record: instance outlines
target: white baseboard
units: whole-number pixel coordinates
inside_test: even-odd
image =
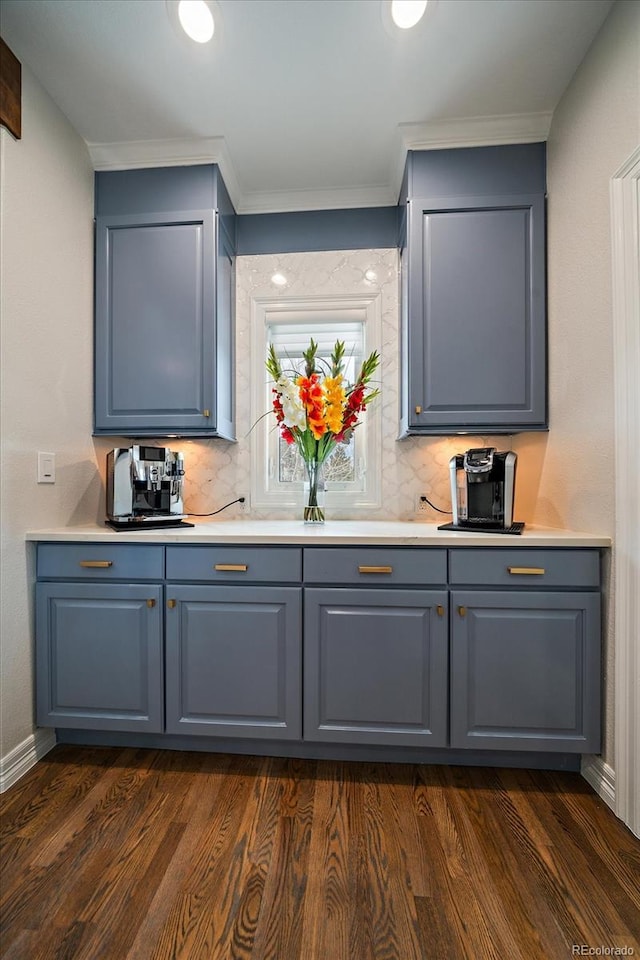
[[[581,771],[582,775],[606,804],[615,812],[616,807],[615,802],[615,770],[599,756],[590,756],[583,759],[581,766]]]
[[[56,744],[55,731],[48,729],[38,729],[4,757],[0,758],[0,793],[4,792],[14,784],[34,766],[36,762],[53,748]]]

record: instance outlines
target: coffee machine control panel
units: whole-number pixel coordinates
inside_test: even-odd
[[[487,447],[483,448],[474,448],[467,450],[463,457],[463,466],[464,470],[471,474],[480,473],[485,473],[492,470],[493,466],[494,456],[496,449],[492,447]]]

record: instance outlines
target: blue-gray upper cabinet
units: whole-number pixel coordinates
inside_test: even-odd
[[[96,175],[95,354],[95,434],[142,437],[168,435],[234,437],[233,363],[234,359],[234,219],[216,167],[212,166],[128,171]]]
[[[410,154],[404,187],[406,208],[401,239],[403,360],[401,434],[502,433],[546,429],[545,179],[543,143],[514,147],[480,148]]]

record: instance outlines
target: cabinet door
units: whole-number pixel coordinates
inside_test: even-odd
[[[153,584],[99,584],[98,583],[37,583],[36,646],[37,723],[42,726],[128,731],[161,732],[163,727],[163,697],[161,587]]]
[[[544,197],[528,196],[427,201],[415,199],[409,203],[408,249],[403,256],[403,270],[408,270],[405,369],[408,379],[404,428],[409,433],[445,433],[458,429],[495,432],[546,428],[546,335],[544,233]]]
[[[171,586],[167,586],[166,640],[166,732],[227,737],[254,737],[274,739],[299,739],[301,732],[301,633],[301,587],[217,586]]]
[[[486,592],[458,591],[452,592],[451,709],[451,747],[591,753],[600,749],[600,602],[598,594],[574,592]]]
[[[446,591],[393,590],[321,588],[305,590],[304,719],[304,739],[310,741],[445,746],[447,741],[447,682],[448,666]]]
[[[96,223],[95,383],[95,433],[143,436],[167,432],[216,433],[215,240],[214,211],[206,210],[180,213],[98,217]]]

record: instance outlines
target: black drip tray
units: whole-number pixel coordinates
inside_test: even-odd
[[[105,520],[105,524],[116,530],[131,530],[142,531],[150,529],[159,529],[181,527],[194,527],[195,524],[182,520],[157,520],[143,521],[131,520],[119,521]]]
[[[479,526],[475,527],[466,525],[457,525],[452,522],[438,526],[438,530],[443,530],[465,532],[496,534],[513,534],[520,535],[525,526],[524,522],[514,522],[509,528],[499,527]]]

